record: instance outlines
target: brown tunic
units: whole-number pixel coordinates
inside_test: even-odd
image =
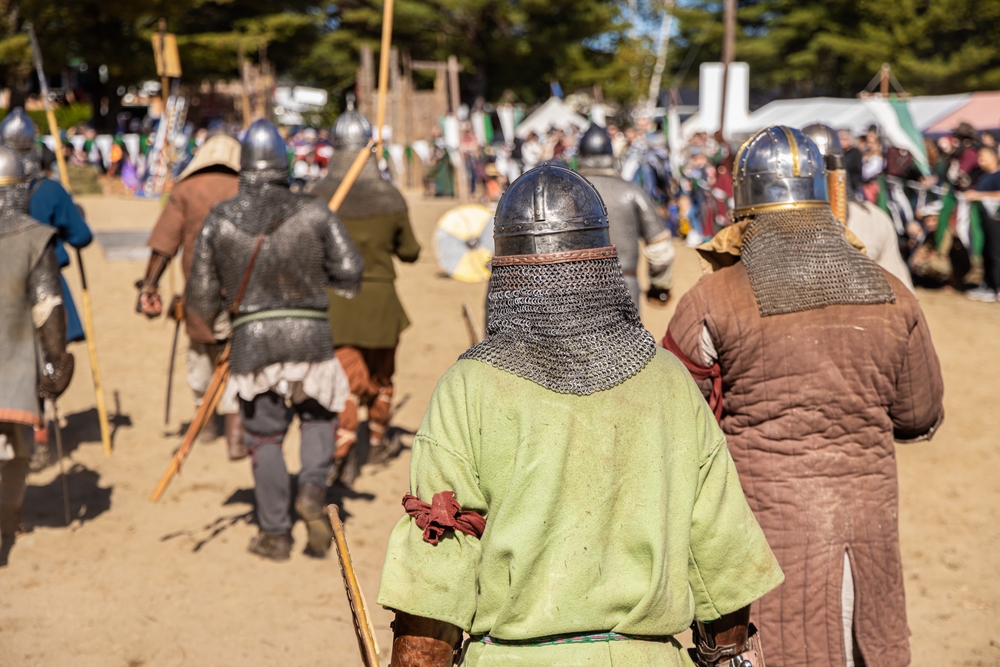
[[[901,667],[909,663],[908,634],[898,533],[898,488],[893,439],[915,439],[932,432],[942,417],[943,381],[926,322],[914,295],[897,279],[886,274],[897,298],[894,304],[835,306],[761,318],[745,267],[739,263],[703,277],[681,300],[668,329],[683,353],[700,365],[711,365],[713,346],[722,371],[723,407],[721,422],[747,498],[785,574],[785,584],[755,603],[753,611],[771,667],[839,667],[845,664],[841,603],[844,551],[850,556],[856,597],[854,623],[858,644],[868,666]],[[712,381],[700,380],[707,397]]]
[[[183,248],[182,265],[185,281],[189,278],[195,244],[204,221],[213,206],[235,196],[238,191],[238,177],[230,172],[202,171],[189,176],[175,185],[148,241],[148,247],[167,257],[174,257],[179,249]],[[191,340],[203,343],[214,343],[215,339],[210,325],[186,311],[186,331]]]

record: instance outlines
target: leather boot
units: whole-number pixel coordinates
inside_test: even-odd
[[[22,507],[0,507],[0,536],[5,540],[13,540],[16,534],[23,532],[22,527]]]
[[[309,540],[308,549],[311,555],[322,557],[328,552],[333,536],[333,532],[324,509],[326,494],[326,489],[310,483],[303,483],[300,487],[295,503],[295,510],[307,525]]]
[[[214,442],[219,436],[218,414],[212,414],[201,431],[198,436],[198,442],[206,444]]]
[[[252,539],[248,548],[249,552],[274,561],[283,561],[289,559],[292,542],[291,537],[289,533],[276,534],[270,534],[262,531]]]
[[[239,413],[225,414],[225,434],[227,445],[228,456],[230,461],[238,461],[248,457],[248,452],[246,446],[243,440],[244,431]]]

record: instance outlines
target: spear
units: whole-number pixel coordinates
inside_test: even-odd
[[[354,569],[343,526],[339,516],[339,509],[337,505],[329,505],[326,510],[334,532],[334,539],[354,624],[355,631],[364,667],[379,667],[378,657],[379,649],[364,595]]]
[[[342,204],[348,192],[373,152],[377,154],[381,153],[383,142],[382,131],[385,119],[389,77],[389,68],[394,8],[394,0],[385,0],[383,11],[382,35],[380,57],[378,100],[375,135],[359,153],[345,175],[343,180],[329,203],[330,210],[336,212]]]
[[[76,255],[81,281],[81,298],[83,309],[85,333],[93,379],[100,429],[105,456],[110,456],[112,452],[109,426],[101,377],[98,361],[90,297],[81,252],[76,248]],[[67,192],[71,192],[59,129],[51,106],[47,81],[44,73],[41,50],[32,24],[27,26],[32,47],[34,65],[40,82],[41,92],[48,125],[56,146],[55,152],[60,174],[60,181]]]
[[[49,401],[52,413],[57,452],[57,456],[59,461],[60,477],[62,487],[65,521],[66,525],[69,526],[71,522],[71,518],[68,487],[63,459],[64,453],[62,441],[60,421],[57,403],[55,397]]]

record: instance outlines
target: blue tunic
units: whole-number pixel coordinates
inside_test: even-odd
[[[56,255],[60,267],[69,266],[70,258],[64,246],[64,242],[75,248],[84,248],[92,242],[93,237],[90,229],[84,220],[68,192],[57,181],[47,178],[39,181],[34,185],[29,204],[29,214],[41,223],[57,228]],[[67,340],[71,342],[83,340],[85,336],[83,328],[65,279],[61,277],[64,306],[67,317]]]

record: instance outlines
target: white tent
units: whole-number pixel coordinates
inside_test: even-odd
[[[748,133],[773,125],[781,124],[796,127],[818,122],[826,124],[836,129],[849,129],[854,136],[862,135],[869,126],[880,124],[869,106],[859,99],[819,98],[776,100],[750,114],[744,130]],[[908,99],[908,106],[915,125],[921,131],[966,103],[968,94],[912,97]]]
[[[583,130],[588,127],[590,123],[587,119],[571,110],[560,98],[552,96],[519,124],[515,132],[517,137],[523,139],[533,132],[541,137],[553,127],[566,131],[573,127]]]

